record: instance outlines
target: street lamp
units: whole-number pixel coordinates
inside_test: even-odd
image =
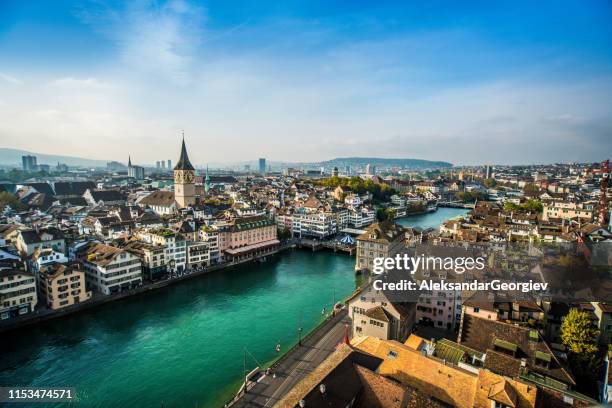
[[[302,327],[299,327],[298,330],[299,338],[298,345],[300,346],[302,345],[301,341],[302,339],[301,335],[302,331]]]

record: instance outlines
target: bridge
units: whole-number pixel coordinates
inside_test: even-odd
[[[343,244],[335,240],[316,240],[310,239],[302,238],[297,240],[297,246],[300,248],[304,247],[311,248],[313,252],[323,249],[330,249],[335,252],[340,251],[346,252],[352,256],[355,252],[356,247],[353,245],[349,245]]]
[[[474,203],[466,203],[459,201],[448,201],[444,202],[440,200],[437,204],[438,207],[457,208],[472,209],[476,208]]]

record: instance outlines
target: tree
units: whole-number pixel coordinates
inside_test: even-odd
[[[3,210],[8,204],[11,208],[16,211],[23,211],[27,209],[27,205],[24,204],[19,201],[16,196],[8,192],[0,192],[0,210]]]
[[[564,320],[561,329],[561,340],[568,350],[568,360],[572,370],[582,389],[586,391],[590,389],[591,384],[595,384],[600,366],[598,359],[598,351],[597,340],[599,336],[599,330],[593,326],[588,313],[572,307]]]
[[[491,188],[495,187],[497,183],[495,179],[491,178],[486,178],[483,183],[487,188]]]

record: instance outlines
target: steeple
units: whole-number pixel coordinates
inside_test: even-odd
[[[132,166],[131,161],[131,155],[129,155],[128,163],[128,167],[131,167]]]
[[[205,183],[204,188],[205,186],[205,191],[207,194],[210,188],[210,180],[208,172],[208,164],[206,168],[205,179]]]
[[[178,162],[174,168],[174,170],[195,170],[191,163],[190,163],[187,152],[184,139],[184,131],[183,134],[182,145],[180,157]]]

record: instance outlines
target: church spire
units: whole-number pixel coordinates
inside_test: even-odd
[[[191,163],[190,163],[187,152],[184,137],[184,131],[183,133],[182,144],[180,157],[178,162],[175,167],[174,170],[195,170]]]
[[[128,163],[128,167],[132,167],[131,160],[131,155],[129,155]]]

